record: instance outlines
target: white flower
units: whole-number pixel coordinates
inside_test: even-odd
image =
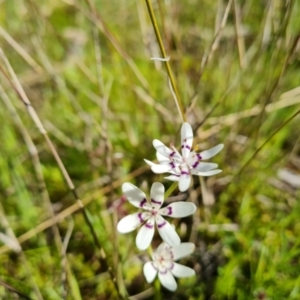
[[[129,202],[136,207],[144,209],[146,212],[138,212],[127,216],[120,220],[117,226],[117,230],[121,233],[127,233],[132,231],[141,225],[142,225],[136,237],[136,245],[140,250],[144,250],[148,248],[152,240],[155,231],[154,226],[156,222],[157,228],[160,235],[163,240],[170,245],[174,246],[180,244],[180,238],[171,224],[165,220],[162,216],[167,216],[175,218],[180,218],[188,216],[192,214],[196,211],[196,207],[193,203],[187,202],[175,202],[163,208],[161,208],[164,201],[164,187],[161,183],[155,182],[151,188],[150,194],[151,198],[150,203],[146,200],[146,196],[143,191],[142,191],[131,183],[125,183],[122,185],[122,189]]]
[[[162,142],[156,139],[153,141],[153,145],[157,151],[156,154],[159,164],[157,164],[145,159],[145,162],[150,165],[153,172],[158,174],[168,172],[173,175],[164,178],[174,181],[179,181],[179,190],[183,192],[187,190],[190,187],[192,175],[205,176],[211,176],[222,172],[222,170],[217,169],[218,165],[214,163],[203,162],[201,161],[213,157],[223,149],[224,145],[220,144],[208,150],[198,153],[191,150],[193,142],[193,132],[191,126],[187,123],[183,123],[181,130],[181,155],[172,144],[170,148],[166,147]]]
[[[152,261],[145,263],[143,270],[145,276],[148,283],[152,283],[158,272],[158,277],[162,285],[169,290],[174,291],[177,289],[177,284],[173,276],[180,278],[189,277],[195,275],[195,271],[192,269],[174,262],[175,261],[190,254],[194,251],[195,245],[192,243],[182,243],[176,246],[171,247],[164,243],[162,243],[157,249],[152,256]]]

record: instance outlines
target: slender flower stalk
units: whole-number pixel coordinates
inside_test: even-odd
[[[176,218],[180,218],[188,216],[192,214],[196,211],[196,207],[193,203],[187,202],[175,202],[165,207],[161,208],[163,204],[165,188],[161,183],[155,182],[151,188],[150,194],[151,200],[147,201],[146,196],[143,191],[142,191],[131,183],[124,183],[122,187],[123,192],[131,204],[136,207],[144,210],[144,212],[138,212],[127,216],[120,220],[117,226],[117,230],[121,233],[127,233],[132,231],[141,226],[136,238],[136,245],[140,250],[144,250],[148,248],[153,238],[156,224],[158,232],[163,240],[170,245],[174,246],[180,244],[180,238],[171,224],[162,217],[165,216]]]
[[[214,163],[204,162],[203,161],[214,156],[223,149],[224,145],[220,144],[210,149],[198,153],[194,151],[191,151],[193,142],[193,132],[191,126],[185,122],[181,128],[181,155],[172,144],[169,148],[160,141],[156,139],[153,141],[153,145],[157,151],[156,154],[159,164],[157,164],[145,159],[145,162],[150,165],[153,172],[158,174],[167,172],[172,174],[165,179],[179,182],[179,190],[183,192],[187,190],[190,187],[192,175],[205,176],[211,176],[221,172],[223,170],[217,169],[218,165]]]
[[[172,247],[163,242],[152,255],[152,260],[144,264],[143,271],[146,279],[148,283],[153,282],[158,273],[159,280],[163,286],[171,291],[175,291],[177,288],[177,284],[173,276],[180,278],[189,277],[195,275],[195,271],[188,267],[179,264],[175,262],[177,260],[190,254],[194,251],[195,247],[194,243],[182,243],[176,246]]]

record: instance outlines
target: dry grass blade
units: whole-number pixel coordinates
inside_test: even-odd
[[[115,279],[114,271],[108,264],[106,255],[103,249],[92,225],[85,210],[82,202],[78,196],[73,183],[61,159],[49,137],[44,127],[35,110],[31,104],[9,62],[6,57],[1,48],[0,49],[0,55],[6,66],[13,80],[16,90],[20,96],[21,101],[24,103],[29,114],[43,136],[47,143],[49,148],[57,163],[77,203],[78,207],[79,207],[90,230],[94,240],[95,245],[99,248],[101,256],[101,260],[102,264],[109,272],[111,276],[112,281],[119,295],[119,291],[118,286],[114,279]]]

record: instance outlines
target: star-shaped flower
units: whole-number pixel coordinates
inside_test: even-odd
[[[194,151],[191,151],[193,142],[193,132],[191,126],[185,122],[181,128],[181,155],[172,144],[169,149],[160,141],[156,139],[153,141],[153,145],[157,151],[156,154],[159,164],[157,164],[145,159],[145,162],[150,165],[153,172],[158,174],[167,172],[172,174],[165,178],[170,180],[179,182],[179,190],[183,192],[187,190],[190,187],[192,175],[205,176],[211,176],[221,172],[223,170],[217,169],[218,165],[214,163],[203,162],[202,160],[208,159],[214,156],[223,149],[224,145],[220,144],[210,149],[198,153]]]
[[[169,290],[174,291],[177,289],[177,284],[173,276],[180,278],[189,277],[195,275],[195,271],[192,269],[174,262],[175,261],[190,254],[194,251],[195,245],[192,243],[182,243],[176,246],[171,247],[163,242],[152,255],[152,261],[145,263],[143,270],[145,276],[148,283],[152,283],[155,278],[158,272],[158,277],[162,285]]]
[[[142,225],[136,237],[136,245],[140,250],[144,250],[148,248],[153,238],[155,229],[154,228],[155,223],[156,223],[159,234],[164,241],[170,245],[174,246],[180,244],[180,238],[171,224],[165,220],[162,216],[167,216],[175,218],[180,218],[188,216],[192,214],[196,211],[196,207],[193,203],[187,202],[175,202],[163,208],[161,208],[164,201],[164,194],[165,190],[163,184],[156,182],[154,182],[151,188],[150,194],[151,198],[150,202],[147,201],[146,196],[143,191],[142,191],[131,183],[125,183],[122,185],[122,189],[129,202],[136,207],[144,209],[144,212],[138,212],[127,216],[120,220],[117,226],[117,230],[121,233],[127,233],[132,231],[141,225]]]

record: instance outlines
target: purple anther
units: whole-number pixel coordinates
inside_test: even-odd
[[[142,207],[146,204],[144,203],[147,203],[147,200],[145,198],[141,201],[140,206],[141,207]]]
[[[174,151],[168,156],[173,157],[174,156],[176,152]]]
[[[181,175],[189,175],[189,173],[184,171],[181,171]]]
[[[172,213],[172,207],[167,207],[168,211],[168,215],[172,215],[173,211]]]
[[[197,160],[192,166],[192,168],[196,168],[198,166],[199,162]]]
[[[202,158],[200,154],[198,152],[196,155],[199,160],[203,159]]]
[[[173,170],[175,167],[175,166],[174,162],[170,162],[170,164]]]

